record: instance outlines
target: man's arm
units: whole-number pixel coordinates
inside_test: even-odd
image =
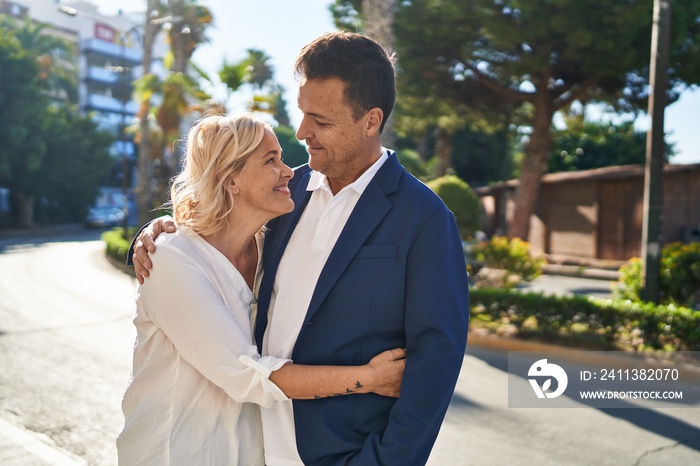
[[[393,408],[385,431],[368,437],[362,451],[347,463],[357,465],[399,464],[406,465],[423,465],[427,461],[450,402],[463,360],[467,337],[469,314],[468,285],[465,262],[458,230],[452,213],[445,209],[437,212],[425,225],[413,245],[407,260],[405,292],[405,323],[407,360],[400,397]]]
[[[140,285],[143,284],[146,277],[148,277],[151,269],[153,265],[148,254],[152,254],[156,251],[155,240],[162,232],[174,232],[176,227],[171,217],[167,216],[162,216],[143,226],[135,235],[127,254],[127,265],[134,267],[136,277]]]

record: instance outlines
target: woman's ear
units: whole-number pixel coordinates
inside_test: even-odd
[[[239,192],[239,187],[236,183],[232,175],[231,177],[230,177],[226,180],[225,185],[225,189],[232,193],[233,194],[238,194]]]

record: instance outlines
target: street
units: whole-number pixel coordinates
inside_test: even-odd
[[[29,235],[0,235],[0,444],[0,465],[13,466],[57,464],[43,458],[32,445],[10,450],[2,428],[5,423],[83,465],[116,466],[115,439],[123,424],[120,402],[129,377],[135,332],[132,323],[137,281],[107,262],[98,231],[76,227]],[[453,400],[429,462],[429,466],[456,465],[625,465],[700,464],[700,405],[688,403],[680,409],[661,404],[655,409],[598,409],[587,407],[574,409],[508,408],[507,349],[469,344]],[[607,281],[578,279],[572,282],[544,276],[536,284],[551,291],[564,283],[576,290],[607,288]]]

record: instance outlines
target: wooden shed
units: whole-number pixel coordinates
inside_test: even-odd
[[[543,177],[535,212],[530,220],[529,240],[534,251],[554,256],[622,261],[641,255],[644,196],[644,166],[628,165],[581,171],[548,174]],[[663,243],[678,241],[700,241],[700,164],[684,165],[667,164],[664,168],[663,183],[663,217],[662,221]],[[518,182],[513,180],[496,185],[476,189],[484,209],[483,230],[489,235],[507,231],[506,225],[512,214],[513,201]]]

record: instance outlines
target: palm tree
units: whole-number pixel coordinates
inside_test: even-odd
[[[174,170],[172,159],[178,155],[169,153],[168,149],[180,150],[174,142],[182,135],[182,118],[194,111],[204,112],[209,96],[200,88],[195,78],[190,75],[191,58],[198,45],[206,42],[206,29],[212,22],[212,13],[205,7],[197,4],[196,0],[168,0],[166,4],[153,0],[148,0],[146,16],[146,29],[144,37],[144,76],[136,82],[136,91],[141,100],[139,141],[141,157],[139,163],[140,180],[139,187],[139,223],[146,223],[151,209],[161,204],[167,197],[168,181]],[[163,61],[169,71],[165,79],[160,79],[150,72],[153,43],[161,22],[153,23],[153,17],[171,17],[166,39],[171,49]],[[153,109],[151,97],[160,95],[161,104]]]

